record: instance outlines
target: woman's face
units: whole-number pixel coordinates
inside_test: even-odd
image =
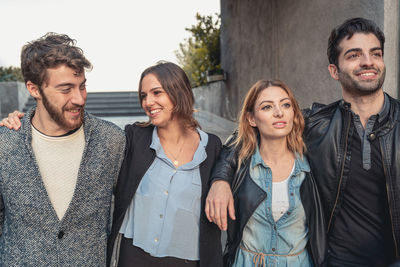
[[[253,114],[249,114],[248,119],[249,122],[252,127],[257,127],[260,133],[261,138],[270,140],[284,138],[290,133],[293,127],[294,113],[291,100],[285,90],[277,86],[273,86],[264,89],[259,95],[253,108]]]
[[[170,98],[166,92],[162,87],[156,76],[150,73],[145,76],[142,80],[141,85],[141,90],[140,95],[142,107],[149,118],[152,124],[158,127],[165,127],[167,123],[171,121],[172,115],[172,111],[174,106]]]

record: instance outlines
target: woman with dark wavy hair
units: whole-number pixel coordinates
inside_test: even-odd
[[[204,212],[204,205],[212,168],[219,153],[221,143],[218,137],[202,131],[193,116],[194,99],[189,80],[184,71],[174,63],[162,62],[146,69],[141,75],[138,92],[141,105],[149,119],[147,123],[136,123],[125,127],[127,141],[125,157],[115,190],[115,208],[111,233],[108,246],[109,256],[112,266],[127,267],[144,266],[148,267],[157,266],[163,267],[196,266],[222,266],[222,255],[219,228],[207,221]]]
[[[228,221],[228,237],[224,258],[225,266],[245,267],[250,266],[297,266],[302,267],[323,265],[325,254],[325,240],[322,210],[316,186],[304,153],[305,149],[302,134],[304,127],[304,118],[291,90],[282,82],[278,80],[261,80],[254,84],[247,94],[240,114],[238,131],[228,142],[220,156],[212,175],[212,181],[223,180],[228,181],[231,185],[233,194],[236,219]]]

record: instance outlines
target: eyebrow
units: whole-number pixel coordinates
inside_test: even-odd
[[[157,86],[152,88],[151,87],[150,91],[154,91],[154,90],[162,88],[162,86]]]
[[[263,100],[258,106],[262,105],[264,103],[273,103],[273,101],[269,100]],[[278,102],[282,102],[286,100],[291,100],[287,97],[282,99]]]
[[[354,52],[359,52],[363,50],[360,48],[353,48],[348,50],[344,53],[344,57],[345,56],[349,53]],[[380,47],[374,47],[369,50],[371,52],[379,50],[383,51],[382,50],[382,48]]]
[[[68,86],[71,87],[75,85],[72,83],[62,83],[57,85],[54,87],[57,88]],[[87,79],[85,77],[84,81],[80,84],[80,87],[86,83]]]
[[[150,92],[154,91],[154,90],[162,88],[162,86],[157,86],[152,88],[148,91]],[[146,94],[145,92],[141,91],[140,95],[141,93],[141,95]]]

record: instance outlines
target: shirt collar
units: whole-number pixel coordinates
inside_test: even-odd
[[[389,113],[390,109],[390,103],[388,95],[385,92],[384,97],[384,103],[382,109],[376,114],[378,117],[378,122],[380,123],[386,118]],[[357,115],[358,117],[358,114],[356,114],[350,109],[351,105],[351,104],[347,102],[342,99],[342,103],[343,105],[348,107],[349,108],[353,115]]]
[[[307,160],[305,156],[301,157],[298,153],[295,153],[295,169],[293,173],[295,175],[296,175],[300,172],[310,172],[310,168]],[[251,164],[251,168],[255,168],[257,165],[261,165],[265,168],[269,168],[269,167],[263,160],[260,153],[258,145],[257,144],[255,153],[252,156]]]
[[[192,161],[179,167],[179,169],[191,169],[197,166],[207,158],[206,150],[205,149],[207,145],[208,141],[208,135],[203,131],[198,128],[196,129],[200,136],[200,141],[197,149],[196,150]],[[155,126],[153,130],[152,137],[152,142],[150,146],[150,148],[154,150],[156,153],[157,157],[164,159],[169,162],[169,161],[161,144],[157,132],[157,127]]]

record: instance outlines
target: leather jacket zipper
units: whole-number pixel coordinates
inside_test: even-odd
[[[328,224],[327,231],[328,233],[330,230],[331,224],[333,217],[337,204],[339,198],[341,187],[343,176],[345,161],[346,156],[347,152],[348,140],[348,136],[350,127],[351,119],[351,115],[348,120],[347,126],[345,134],[346,134],[345,139],[345,143],[344,154],[341,166],[340,178],[337,191],[336,198],[334,205],[331,212]],[[346,111],[347,115],[349,115],[349,113],[350,112]]]
[[[397,242],[395,236],[393,223],[392,206],[392,201],[391,203],[390,198],[389,193],[390,195],[388,180],[389,179],[386,167],[386,164],[383,164],[383,168],[384,172],[386,185],[387,197],[389,208],[389,212],[390,220],[392,231],[392,235],[394,243],[395,249],[395,253],[396,257],[398,257],[398,253]],[[382,161],[386,160],[385,159],[384,154],[382,148],[381,142],[379,142],[380,146]]]

